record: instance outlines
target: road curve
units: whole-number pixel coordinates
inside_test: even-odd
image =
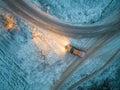
[[[118,30],[119,27],[120,29],[120,23],[119,18],[117,22],[116,21],[111,23],[109,23],[105,25],[100,24],[94,25],[96,24],[85,26],[86,25],[82,26],[74,26],[72,25],[59,22],[58,22],[55,20],[45,16],[45,15],[40,12],[38,12],[28,5],[22,0],[4,0],[4,1],[12,11],[13,11],[18,15],[34,24],[35,25],[39,27],[45,29],[43,30],[48,30],[61,34],[71,36],[83,35],[84,36],[89,36],[93,35],[92,36],[105,33],[109,31]],[[105,42],[109,40],[112,36],[111,34],[109,37],[108,37],[102,42],[97,46],[90,50],[90,52],[89,52],[87,57],[82,60],[82,62],[80,62],[77,60],[73,63],[70,65],[75,69],[66,69],[66,71],[69,71],[63,75],[61,82],[57,84],[57,85],[54,89],[56,90],[60,88],[65,81],[76,69],[82,65],[85,60],[87,60],[88,57],[96,51],[96,49],[98,49],[103,46]],[[79,62],[78,64],[77,61]]]
[[[47,16],[41,12],[38,12],[33,8],[29,5],[24,2],[24,0],[3,0],[11,10],[15,12],[16,14],[29,21],[35,25],[37,25],[39,27],[44,29],[45,30],[53,31],[54,32],[65,35],[70,36],[94,36],[99,34],[108,33],[106,32],[110,31],[108,32],[118,30],[119,27],[120,29],[120,19],[119,15],[120,13],[118,12],[115,17],[119,19],[115,19],[114,17],[115,21],[113,19],[113,22],[106,21],[106,25],[104,22],[104,24],[100,23],[85,25],[72,25],[68,23],[64,23],[59,21],[59,22],[56,20]]]

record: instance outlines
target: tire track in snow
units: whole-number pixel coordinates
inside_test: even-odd
[[[81,67],[79,66],[82,66],[88,58],[89,58],[99,49],[109,41],[110,41],[111,38],[114,38],[112,37],[116,34],[114,33],[107,35],[103,38],[105,39],[99,41],[99,37],[97,41],[96,39],[96,43],[93,43],[97,45],[93,45],[91,49],[90,47],[90,51],[89,49],[88,52],[85,58],[83,58],[81,62],[78,57],[76,60],[75,59],[73,63],[71,63],[71,65],[64,71],[62,76],[61,77],[60,81],[58,81],[58,82],[55,86],[54,88],[53,86],[54,90],[59,90],[69,77],[79,68]]]
[[[77,26],[60,22],[55,21],[57,20],[52,20],[51,18],[47,17],[39,12],[36,11],[34,7],[33,7],[28,4],[27,4],[22,0],[11,0],[13,1],[9,0],[5,0],[4,2],[8,5],[8,7],[12,10],[17,14],[23,18],[29,21],[35,25],[39,27],[44,29],[45,30],[54,31],[52,32],[58,33],[64,35],[75,37],[77,36],[75,35],[90,36],[96,36],[100,34],[106,33],[110,31],[116,30],[117,31],[116,27],[117,28],[118,28],[120,24],[119,17],[117,16],[119,16],[117,13],[116,17],[118,17],[117,21],[116,18],[114,20],[116,21],[111,22],[104,22],[103,24],[99,23],[91,25],[87,25]]]
[[[25,79],[24,76],[25,76],[25,72],[21,69],[19,64],[20,64],[19,60],[20,61],[16,56],[15,53],[17,53],[13,50],[12,49],[16,48],[14,47],[19,47],[14,40],[10,40],[12,39],[8,37],[10,36],[6,37],[0,36],[0,74],[2,78],[3,76],[3,78],[8,84],[11,89],[12,87],[12,90],[16,89],[19,90],[23,89],[28,88],[28,84]],[[5,82],[0,81],[3,83]],[[7,88],[6,86],[5,88]]]
[[[68,88],[68,90],[72,90],[85,81],[90,79],[90,78],[94,76],[100,72],[102,70],[113,61],[116,56],[117,56],[120,51],[120,47],[113,56],[111,56],[109,60],[102,66],[98,69],[96,70],[91,74],[83,78],[77,82],[73,84],[73,85]]]
[[[7,1],[9,0],[6,1],[4,1],[11,4],[7,4],[12,8],[12,10],[19,14],[23,17],[27,19],[29,21],[40,27],[42,27],[45,25],[41,26],[43,25],[38,21],[34,19],[36,18],[33,18],[30,14],[29,16],[30,12],[29,14],[30,10],[28,12],[29,7],[28,9],[24,8],[26,7],[24,6],[19,7],[19,10],[18,7],[16,7],[13,3],[12,5],[11,0]],[[105,41],[108,41],[106,40],[104,41],[102,42],[104,43],[99,44],[102,46],[97,46],[96,48],[92,48],[90,52],[88,54],[87,58],[85,58],[81,61],[83,62],[79,62],[79,60],[74,60],[77,62],[72,64],[74,64],[74,66],[75,70],[76,70],[76,67],[81,66],[85,60],[93,54],[96,50],[97,49],[98,49],[103,46],[101,45],[104,45]],[[96,27],[98,26],[94,27],[88,27],[84,28],[85,29],[89,29],[90,28],[90,30],[95,30],[95,34],[96,32],[97,34],[96,29],[98,30],[99,28]],[[50,28],[45,28],[49,30],[51,29],[55,29],[56,30],[55,26],[54,28],[52,27],[48,27]],[[59,28],[64,30],[69,28],[71,31],[71,27],[66,27],[68,28]],[[111,24],[111,28],[107,29],[109,28],[105,28],[108,30],[110,29],[110,30],[114,29],[112,25]],[[39,15],[35,15],[33,11],[33,14],[31,13],[34,17],[35,16],[39,17]],[[75,71],[73,71],[69,71],[70,73],[70,75]],[[21,5],[19,3],[23,2],[21,1],[17,1],[20,2],[16,4]],[[104,28],[104,24],[103,26],[100,26],[100,28]],[[22,8],[26,9],[22,11]],[[28,11],[26,14],[25,10]],[[119,25],[117,24],[119,23],[115,24],[113,25]],[[41,18],[44,19],[46,20],[46,18]],[[80,29],[81,28],[76,28],[76,29]],[[12,1],[15,2],[15,1],[16,0]],[[68,76],[69,76],[69,75],[65,75]],[[82,28],[83,30],[83,26]],[[74,33],[76,33],[75,31]],[[67,79],[66,77],[65,79]],[[54,27],[54,24],[53,25]]]
[[[2,82],[0,83],[7,82],[8,83],[8,87],[7,88],[9,87],[9,89],[12,88],[12,90],[14,90],[13,86],[12,85],[9,81],[7,77],[1,72],[0,71],[0,74]],[[1,68],[0,70],[1,71]],[[3,80],[2,81],[2,79],[3,79]]]

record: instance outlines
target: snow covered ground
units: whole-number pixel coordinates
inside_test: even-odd
[[[76,39],[59,35],[54,33],[45,31],[33,25],[25,20],[20,18],[16,15],[18,27],[14,30],[10,32],[7,31],[2,22],[0,22],[0,90],[51,90],[55,83],[59,80],[62,73],[77,57],[68,53],[65,52],[64,46],[69,43],[79,48],[83,48],[88,49],[95,44],[97,38],[96,37],[92,38],[80,38]],[[68,6],[64,5],[63,0],[59,1],[54,1],[52,0],[50,6],[54,5],[58,5],[58,8],[55,10],[50,9],[50,13],[62,19],[65,19],[65,21],[75,23],[90,23],[92,19],[94,22],[98,21],[102,11],[102,9],[100,8],[102,4],[104,9],[108,2],[110,2],[110,0],[105,1],[107,2],[102,2],[102,3],[96,7],[97,6],[96,5],[90,8],[92,9],[88,10],[89,7],[84,7],[84,9],[81,9],[80,16],[75,18],[75,20],[73,20],[75,14],[79,14],[76,11],[78,7],[79,6],[77,1],[73,2],[72,0],[68,2]],[[114,38],[101,49],[97,51],[93,57],[89,58],[89,60],[83,64],[83,65],[80,69],[76,71],[72,77],[63,85],[62,90],[67,90],[68,87],[87,75],[91,74],[94,71],[103,65],[108,59],[111,56],[117,51],[120,46],[120,36],[118,32]],[[88,81],[86,81],[78,87],[78,90],[84,89],[92,90],[91,87],[97,88],[102,87],[103,83],[104,82],[108,79],[109,83],[110,83],[109,87],[118,90],[120,89],[120,87],[118,86],[120,82],[115,80],[119,79],[118,75],[120,74],[119,72],[120,68],[119,64],[120,60],[119,55],[117,55],[116,59],[109,65],[97,75],[93,77]],[[12,13],[1,7],[0,8],[0,14],[10,13]],[[66,11],[71,10],[68,12],[64,12],[63,17],[61,13],[64,7],[67,7]],[[72,6],[73,7],[75,6],[76,10],[72,10],[68,9]],[[87,10],[85,14],[89,13],[89,15],[85,16],[84,17],[85,11],[83,10]],[[38,0],[43,2],[44,3],[48,1],[47,0],[43,1],[44,0]],[[57,9],[60,9],[60,12],[56,12]],[[96,1],[95,3],[101,3],[97,0]],[[76,5],[71,5],[71,3],[75,4]],[[94,9],[95,6],[97,9]],[[32,2],[35,0],[31,0]],[[63,4],[61,7],[61,3]],[[113,82],[115,86],[113,86]],[[72,15],[69,17],[67,16]],[[0,20],[2,20],[1,17]],[[78,22],[77,20],[79,18]],[[84,2],[79,2],[82,3]],[[99,9],[101,10],[96,10]]]
[[[74,24],[89,24],[93,23],[98,22],[104,18],[109,16],[119,9],[120,8],[120,4],[119,0],[89,0],[91,1],[87,0],[26,0],[29,2],[34,5],[34,6],[39,8],[45,12],[51,15],[56,17],[65,22],[71,23]]]

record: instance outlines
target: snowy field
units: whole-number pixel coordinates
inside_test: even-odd
[[[45,12],[53,16],[58,18],[63,21],[66,22],[74,24],[88,24],[95,23],[100,21],[106,17],[110,16],[112,14],[118,10],[119,7],[120,9],[120,4],[119,0],[89,0],[91,1],[87,0],[27,0],[27,2],[29,2],[35,6],[39,8]]]
[[[21,18],[20,17],[5,9],[5,7],[1,0],[0,1],[0,56],[0,90],[53,90],[54,85],[60,80],[60,76],[62,75],[64,71],[73,61],[79,57],[70,54],[65,52],[64,46],[69,43],[78,48],[83,48],[88,50],[92,47],[97,44],[97,37],[89,38],[73,38],[62,36],[58,34],[50,32],[45,31],[41,28],[37,27],[26,20]],[[79,2],[76,0],[69,0],[64,3],[64,0],[27,0],[31,3],[36,4],[44,11],[67,22],[74,23],[92,23],[96,22],[101,18],[102,10],[107,7],[111,0],[95,0],[94,4],[92,2],[87,2],[87,0],[79,0]],[[89,75],[101,67],[119,50],[120,46],[120,33],[116,33],[103,47],[99,49],[78,69],[74,73],[63,85],[60,90],[67,90],[76,82]],[[85,81],[75,88],[75,90],[120,90],[120,77],[119,79],[120,72],[120,51],[106,67],[102,69],[99,73],[93,76],[89,79]],[[8,31],[5,27],[2,19],[2,15],[8,14],[10,13],[15,17],[17,21],[17,28],[12,31]],[[99,42],[106,38],[100,37]],[[77,9],[79,5],[84,8]],[[112,11],[114,3],[111,7]],[[47,9],[43,7],[47,5]],[[74,7],[73,10],[69,8]],[[90,5],[92,6],[87,6],[87,4]],[[100,3],[99,5],[96,3]],[[105,17],[103,14],[103,18]],[[78,59],[81,60],[81,58]]]

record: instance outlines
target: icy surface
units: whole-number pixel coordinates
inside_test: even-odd
[[[4,26],[2,20],[2,18],[0,18],[1,22],[0,23],[0,90],[52,90],[51,87],[55,84],[57,80],[59,80],[62,73],[69,65],[72,62],[78,57],[64,51],[64,46],[69,43],[78,48],[83,48],[88,49],[94,46],[96,43],[97,38],[96,37],[92,38],[81,38],[75,39],[55,34],[56,33],[47,32],[18,17],[16,17],[18,26],[14,31],[8,32],[6,28]],[[81,10],[81,16],[77,18],[76,16],[75,18],[71,16],[72,18],[68,17],[67,13],[71,15],[73,15],[78,14],[78,11],[76,10],[71,9],[71,12],[69,8],[74,4],[75,4],[75,8],[74,9],[77,9],[78,5],[76,0],[77,3],[69,0],[67,5],[66,6],[67,3],[62,3],[66,0],[60,0],[55,3],[55,1],[51,0],[50,9],[50,14],[57,16],[62,19],[64,19],[69,22],[70,22],[74,19],[74,20],[80,18],[81,21],[73,21],[73,23],[88,23],[92,21],[90,20],[96,21],[98,20],[100,16],[102,11],[101,11],[110,1],[111,0],[107,0],[102,2],[96,0],[95,3],[101,3],[101,4],[96,7],[96,4],[92,7],[92,6],[87,7],[86,4],[80,7],[84,7],[85,8],[79,10]],[[79,80],[83,77],[89,74],[100,67],[100,66],[104,64],[107,59],[119,48],[120,37],[116,37],[111,40],[108,44],[104,46],[101,50],[97,51],[95,55],[91,58],[77,71],[75,73],[68,81],[70,83],[65,84],[63,88],[63,90],[65,90],[72,84]],[[112,62],[110,66],[107,67],[107,71],[103,71],[103,73],[99,75],[95,75],[90,81],[87,81],[80,86],[83,90],[88,87],[93,87],[91,86],[97,87],[95,83],[97,82],[97,85],[101,85],[105,80],[107,78],[112,81],[111,82],[111,87],[115,87],[116,86],[112,86],[112,83],[117,83],[116,87],[120,88],[118,87],[119,83],[118,81],[114,81],[119,78],[119,68],[120,70],[119,61],[119,56],[117,56],[116,60]],[[66,12],[64,12],[63,16],[61,16],[63,8],[60,3],[64,4],[62,5],[66,7],[67,7]],[[9,12],[8,12],[2,8],[0,8],[0,15],[4,13],[11,13]],[[52,11],[52,5],[58,5],[58,7]],[[91,15],[85,16],[85,10],[87,10],[87,12]],[[47,0],[44,1],[42,0],[39,2],[44,4]],[[60,13],[56,12],[57,9],[60,9]],[[35,3],[37,2],[33,0],[32,0],[31,1]],[[94,1],[91,1],[87,3],[91,3]],[[83,1],[80,3],[84,2],[84,0],[80,0]],[[94,9],[95,6],[97,9]],[[89,10],[88,8],[90,8],[90,12]],[[120,36],[119,34],[118,32],[118,36]],[[98,40],[102,40],[102,38]],[[103,5],[103,7],[100,6]],[[73,14],[72,13],[73,10]]]

